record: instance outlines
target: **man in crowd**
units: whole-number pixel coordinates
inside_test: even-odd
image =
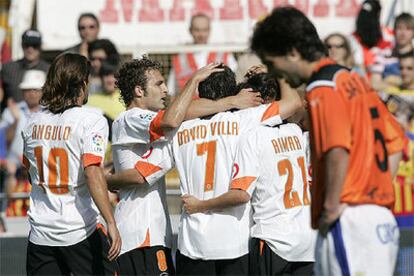
[[[27,70],[19,86],[23,94],[23,101],[16,103],[11,99],[8,100],[8,108],[5,109],[0,122],[0,128],[5,130],[7,143],[7,157],[6,161],[7,173],[6,183],[7,189],[6,189],[9,199],[16,185],[16,179],[28,180],[27,179],[21,169],[23,165],[21,161],[23,153],[23,142],[21,132],[32,114],[40,110],[40,106],[39,102],[42,95],[42,87],[46,79],[46,75],[43,71],[37,70]],[[22,210],[10,210],[15,214],[19,214]]]
[[[26,272],[30,275],[60,275],[64,274],[85,275],[116,275],[118,269],[115,260],[121,248],[121,241],[108,197],[107,185],[101,165],[103,161],[108,135],[108,124],[103,116],[82,107],[87,101],[89,95],[87,90],[90,64],[86,58],[78,54],[66,53],[55,58],[48,73],[41,100],[44,110],[36,113],[29,119],[22,133],[24,144],[23,161],[29,172],[31,184],[29,220],[31,228],[27,250]],[[99,223],[100,214],[106,222],[108,231]]]
[[[83,13],[79,16],[77,25],[79,34],[81,41],[80,43],[65,50],[65,52],[75,53],[80,54],[88,58],[88,45],[98,39],[100,28],[100,24],[98,18],[92,13]]]
[[[28,70],[40,70],[47,73],[49,66],[49,64],[41,58],[41,45],[42,41],[40,32],[33,29],[31,29],[24,32],[22,36],[22,45],[24,57],[21,59],[4,64],[1,73],[1,79],[5,95],[4,103],[6,103],[8,98],[12,98],[16,102],[21,102],[23,99],[23,95],[19,85],[22,81],[24,73]]]
[[[299,10],[290,7],[276,8],[256,29],[253,36],[251,47],[271,69],[274,74],[285,77],[290,85],[296,87],[307,82],[307,96],[311,125],[312,175],[312,227],[319,230],[316,252],[316,271],[318,275],[393,274],[397,256],[399,234],[395,219],[390,210],[394,202],[392,179],[398,167],[402,149],[406,141],[401,129],[381,102],[376,93],[365,80],[356,73],[338,65],[326,57],[326,50],[310,20]]]
[[[226,64],[233,70],[235,70],[237,65],[235,58],[231,53],[225,53],[209,52],[204,50],[200,50],[195,52],[183,53],[173,56],[172,65],[168,81],[168,86],[172,95],[178,94],[184,86],[186,82],[196,70],[210,63],[217,61]],[[206,14],[199,13],[192,16],[189,30],[192,37],[194,45],[207,45],[210,34],[210,19]]]

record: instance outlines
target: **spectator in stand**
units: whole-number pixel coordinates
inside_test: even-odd
[[[409,53],[400,56],[399,61],[402,84],[398,86],[391,86],[385,89],[385,93],[382,93],[383,99],[386,103],[389,110],[394,114],[401,125],[407,130],[409,129],[410,122],[409,118],[414,116],[414,54],[409,52]],[[414,128],[412,131],[414,132]]]
[[[100,28],[100,24],[98,18],[92,13],[83,13],[79,16],[78,23],[78,27],[79,35],[81,39],[80,43],[67,49],[66,52],[77,53],[82,55],[88,58],[88,45],[98,39]]]
[[[17,179],[23,180],[26,176],[22,174],[22,169],[23,141],[21,136],[21,132],[32,113],[37,112],[40,108],[39,102],[43,92],[41,90],[46,78],[45,72],[38,70],[27,70],[19,87],[23,93],[23,101],[16,103],[11,99],[8,100],[8,105],[3,114],[0,124],[0,128],[6,132],[7,144],[8,148],[7,152],[6,161],[7,174],[6,181],[6,189],[9,197],[15,189]]]
[[[102,92],[103,90],[101,79],[99,74],[103,63],[104,62],[117,67],[120,63],[120,56],[114,44],[110,40],[106,39],[99,39],[89,44],[88,53],[92,68],[91,73],[89,88],[89,95],[92,95],[98,92]]]
[[[382,75],[385,65],[391,61],[391,55],[394,42],[394,38],[391,30],[380,25],[381,3],[377,0],[365,0],[362,4],[356,20],[356,31],[351,35],[350,40],[352,51],[354,55],[354,59],[357,66],[364,68],[373,88],[378,90],[381,89],[382,79]]]
[[[396,17],[394,25],[395,42],[395,46],[393,50],[392,55],[393,59],[391,63],[386,65],[384,70],[383,77],[387,85],[391,85],[398,86],[402,84],[402,82],[399,69],[400,65],[398,59],[399,55],[414,54],[414,18],[411,14],[407,13],[402,13]]]
[[[100,76],[102,84],[103,89],[100,93],[90,96],[88,100],[88,106],[97,108],[101,110],[105,116],[113,120],[123,111],[126,111],[123,105],[120,101],[120,92],[115,83],[116,81],[115,74],[118,68],[105,62],[104,62],[100,70]]]
[[[237,65],[235,58],[231,53],[224,52],[220,53],[216,52],[208,52],[204,50],[201,50],[193,53],[183,53],[173,56],[172,65],[168,80],[169,93],[173,95],[178,93],[183,89],[184,85],[194,72],[200,68],[215,61],[222,62],[230,67],[233,71],[236,69]],[[194,45],[207,45],[210,34],[210,18],[206,15],[202,13],[198,13],[192,16],[189,30],[192,37]]]
[[[333,59],[338,64],[352,69],[356,71],[362,75],[364,74],[363,70],[355,64],[350,45],[348,39],[343,35],[339,33],[332,33],[325,38],[324,43],[328,49],[329,57]]]
[[[49,64],[41,58],[41,32],[31,29],[24,32],[22,36],[22,45],[24,57],[21,59],[4,64],[1,73],[1,79],[5,95],[4,102],[6,103],[8,98],[10,98],[17,102],[23,101],[23,95],[19,85],[22,82],[23,76],[27,70],[40,70],[46,73],[49,68]]]

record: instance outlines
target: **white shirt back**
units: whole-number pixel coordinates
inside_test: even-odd
[[[310,194],[309,190],[304,138],[301,129],[295,124],[285,124],[277,127],[260,126],[252,130],[242,137],[238,146],[237,153],[234,164],[238,169],[232,181],[232,189],[239,189],[246,190],[251,196],[251,204],[253,212],[253,225],[251,229],[252,237],[264,240],[277,255],[289,261],[295,262],[306,261],[314,261],[315,232],[310,228]]]
[[[182,194],[189,194],[201,199],[208,199],[216,197],[228,191],[232,175],[232,166],[239,137],[252,128],[262,123],[281,124],[279,113],[278,103],[270,104],[235,112],[227,112],[219,113],[209,119],[197,119],[184,122],[174,136],[172,147],[173,156],[181,181],[180,189]],[[219,211],[189,215],[186,213],[182,213],[178,237],[178,248],[182,254],[195,259],[229,259],[236,258],[248,253],[249,227],[249,206],[244,206]]]
[[[30,197],[30,209],[28,213],[31,230],[29,240],[37,245],[60,246],[73,245],[83,240],[93,233],[98,222],[99,212],[92,199],[85,178],[84,167],[93,164],[99,164],[103,161],[108,135],[108,124],[104,117],[90,110],[80,107],[74,107],[60,114],[53,114],[46,110],[35,113],[30,117],[26,126],[22,132],[24,144],[24,154],[25,164],[28,168],[32,186]]]
[[[127,188],[119,190],[119,196],[120,200],[116,207],[115,213],[115,217],[122,240],[121,254],[140,247],[159,246],[171,247],[171,238],[172,234],[171,225],[166,200],[166,190],[164,177],[159,177],[156,171],[146,170],[147,173],[142,173],[148,183],[144,186]],[[120,114],[113,124],[112,146],[114,167],[116,172],[139,167],[147,162],[142,162],[151,155],[158,156],[158,151],[162,151],[164,147],[166,148],[168,142],[159,134],[155,142],[154,134],[154,123],[157,113],[151,111],[138,108],[134,108]],[[161,160],[152,160],[155,164]],[[152,140],[154,144],[150,144]]]

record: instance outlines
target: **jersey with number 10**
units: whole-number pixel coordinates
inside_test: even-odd
[[[73,107],[60,114],[53,114],[48,111],[43,111],[33,114],[22,133],[24,144],[24,163],[28,169],[32,185],[30,196],[30,209],[28,213],[31,227],[29,240],[34,244],[52,246],[66,246],[75,244],[87,238],[96,228],[99,212],[90,194],[86,181],[84,170],[88,165],[100,165],[103,160],[108,137],[108,125],[106,119],[101,115],[89,109],[80,107]]]

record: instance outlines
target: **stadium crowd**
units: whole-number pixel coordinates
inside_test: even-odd
[[[0,168],[1,190],[8,198],[0,202],[2,216],[29,216],[30,228],[26,267],[29,274],[204,275],[391,275],[395,268],[398,250],[398,225],[390,210],[402,209],[395,204],[394,189],[414,188],[414,16],[404,11],[395,17],[393,29],[380,25],[381,6],[378,0],[365,0],[361,5],[353,34],[335,32],[320,40],[313,24],[298,9],[286,7],[277,8],[256,25],[248,53],[238,58],[227,52],[199,52],[173,55],[168,79],[164,79],[160,63],[145,56],[139,59],[123,60],[116,47],[116,42],[99,37],[100,22],[93,13],[83,13],[78,20],[80,43],[63,51],[50,64],[42,59],[42,35],[32,28],[22,34],[23,59],[3,63],[1,70]],[[172,251],[172,231],[166,198],[165,174],[175,168],[178,173],[183,207],[180,222],[176,255]],[[192,17],[189,28],[194,44],[207,44],[210,32],[210,18],[198,12]],[[30,192],[30,199],[15,199],[14,193]],[[0,232],[7,232],[7,226],[0,216]],[[106,226],[99,223],[102,216]]]

